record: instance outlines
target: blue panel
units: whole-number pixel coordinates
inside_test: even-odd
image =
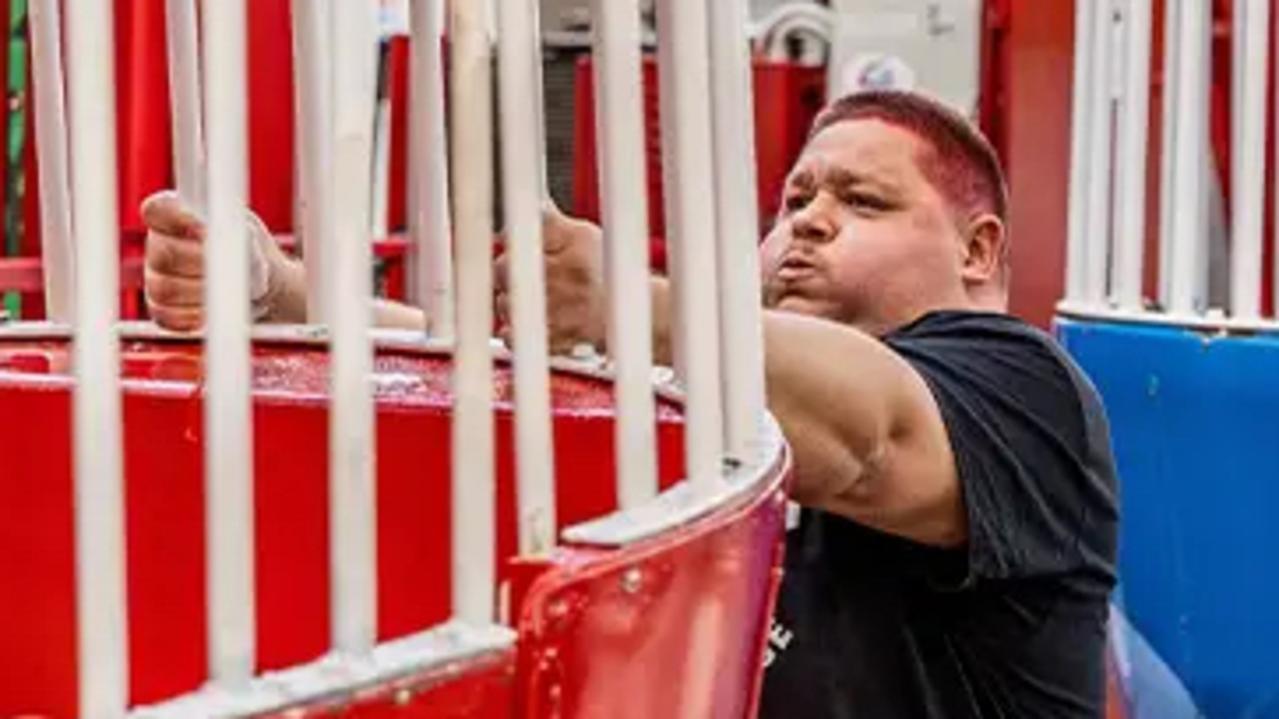
[[[1110,415],[1122,486],[1121,575],[1125,607],[1133,622],[1182,679],[1211,719],[1279,718],[1279,336],[1219,337],[1179,329],[1068,321],[1059,324],[1057,335],[1095,381]]]

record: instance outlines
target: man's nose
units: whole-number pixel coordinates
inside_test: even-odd
[[[838,230],[834,212],[829,199],[822,192],[796,213],[792,219],[792,232],[795,237],[813,242],[827,242],[837,234]]]

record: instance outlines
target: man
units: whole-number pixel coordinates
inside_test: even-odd
[[[762,714],[770,719],[940,717],[1100,717],[1104,702],[1104,642],[1108,595],[1113,585],[1117,522],[1116,485],[1106,422],[1094,389],[1050,338],[1006,314],[1009,276],[1006,187],[993,150],[965,119],[932,100],[906,92],[866,92],[841,99],[822,113],[786,185],[783,209],[762,247],[768,401],[795,453],[794,499],[805,506],[798,527],[789,532],[786,574],[771,638]],[[548,300],[552,346],[605,342],[599,230],[588,224],[551,215],[546,226]],[[199,234],[169,199],[151,203],[146,214],[155,232],[148,247],[148,290],[157,318],[179,309],[188,326],[198,325],[198,244],[160,234]],[[302,278],[260,232],[263,313],[295,315]],[[658,361],[670,361],[669,294],[665,280],[653,278],[654,336]],[[383,321],[421,325],[421,317],[401,308]],[[499,262],[498,312],[505,315],[505,285]]]

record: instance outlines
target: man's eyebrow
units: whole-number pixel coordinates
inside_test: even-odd
[[[832,168],[823,179],[823,185],[836,190],[843,190],[853,187],[866,186],[886,192],[895,192],[897,188],[896,184],[890,180],[869,175],[842,168]]]
[[[815,174],[810,170],[802,170],[793,173],[786,178],[785,185],[805,189],[812,189],[816,184]]]

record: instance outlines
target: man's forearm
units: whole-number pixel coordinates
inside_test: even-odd
[[[291,258],[277,265],[273,280],[273,286],[266,300],[268,310],[261,321],[276,323],[307,323],[307,278],[304,263]],[[422,310],[403,303],[378,298],[373,300],[374,321],[375,327],[426,331],[426,316]]]

